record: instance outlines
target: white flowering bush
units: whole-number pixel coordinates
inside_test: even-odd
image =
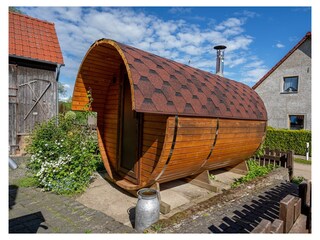
[[[48,191],[52,191],[61,194],[71,194],[84,191],[88,185],[92,174],[99,162],[101,162],[100,155],[98,151],[97,137],[90,129],[78,123],[76,118],[72,117],[65,117],[61,115],[36,127],[31,136],[30,141],[27,147],[27,151],[31,156],[27,167],[32,171],[38,182],[38,186]]]

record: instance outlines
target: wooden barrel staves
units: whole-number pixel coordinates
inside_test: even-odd
[[[156,182],[161,183],[201,173],[205,170],[212,170],[237,165],[252,155],[260,145],[265,135],[267,118],[265,106],[256,92],[244,84],[167,59],[158,56],[108,39],[102,39],[97,41],[90,47],[83,60],[78,73],[73,94],[72,105],[72,110],[81,110],[85,109],[89,101],[87,93],[90,89],[93,100],[90,111],[97,112],[97,128],[100,152],[109,177],[119,186],[127,190],[135,190],[152,185]]]

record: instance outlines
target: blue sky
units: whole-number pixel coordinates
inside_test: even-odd
[[[71,96],[78,69],[85,54],[92,43],[96,40],[102,38],[109,38],[162,56],[186,64],[190,61],[190,65],[211,72],[215,73],[215,60],[216,54],[212,47],[218,44],[226,45],[225,60],[225,76],[251,86],[256,82],[286,54],[311,28],[311,7],[305,7],[159,7],[133,7],[129,8],[103,7],[89,7],[85,8],[75,7],[22,7],[19,9],[30,16],[54,22],[64,57],[65,65],[61,71],[60,80],[65,86],[68,92],[66,98]]]

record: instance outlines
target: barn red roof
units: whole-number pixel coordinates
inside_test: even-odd
[[[287,53],[279,62],[264,75],[252,88],[255,89],[270,75],[288,58],[289,58],[289,56],[299,48],[306,40],[311,39],[311,32],[307,32],[305,36]]]
[[[86,103],[81,97],[83,85],[87,88],[92,88],[93,94],[103,91],[101,84],[108,86],[112,80],[109,76],[113,75],[112,71],[119,66],[119,58],[124,64],[131,84],[132,98],[132,109],[138,112],[144,112],[162,114],[225,118],[259,120],[267,120],[267,115],[264,104],[258,94],[247,85],[204,71],[164,58],[148,52],[107,39],[102,39],[95,42],[88,51],[83,61],[78,73],[73,100],[73,105],[74,109],[81,109]],[[103,104],[101,97],[95,95],[93,105]],[[97,76],[104,73],[105,76],[100,84]],[[95,69],[100,69],[98,73],[94,73]],[[109,62],[113,59],[113,63]]]
[[[59,43],[55,29],[54,24],[49,22],[33,18],[29,16],[11,12],[9,12],[9,56],[15,57],[19,57],[51,63],[59,64],[63,64],[63,58]]]

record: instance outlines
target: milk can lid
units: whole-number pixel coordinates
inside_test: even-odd
[[[157,197],[157,190],[149,188],[144,188],[140,189],[137,193],[139,198],[140,197],[144,199],[152,199]]]

